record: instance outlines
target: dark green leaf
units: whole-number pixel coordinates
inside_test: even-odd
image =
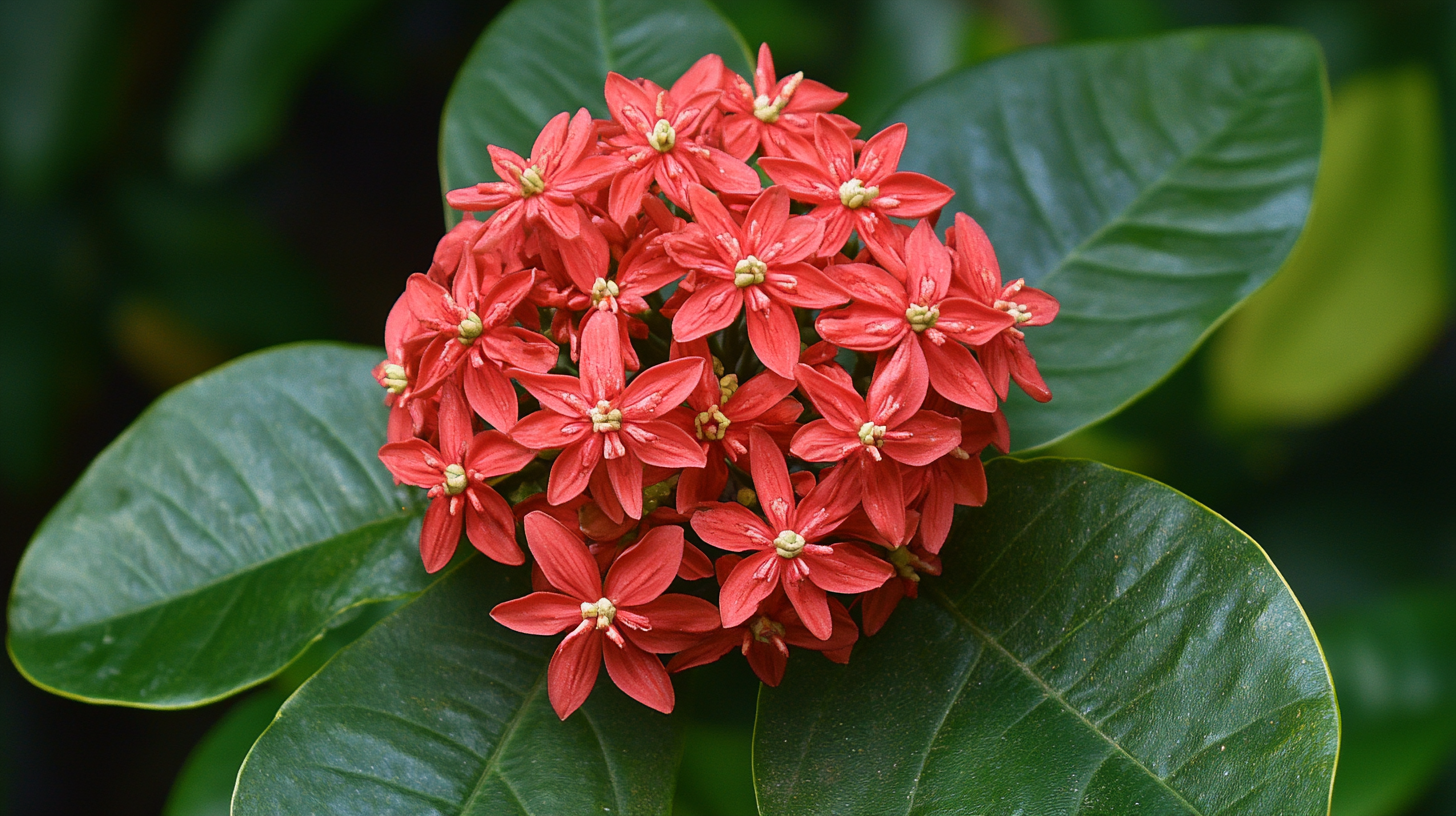
[[[21,562],[10,602],[8,644],[14,661],[33,682],[61,694],[94,701],[157,707],[190,706],[225,696],[274,674],[305,648],[338,613],[360,602],[418,592],[428,582],[416,554],[421,492],[396,486],[375,455],[385,435],[386,410],[369,370],[383,355],[379,350],[308,343],[250,355],[166,394],[104,451],[43,523]]]
[[[1333,816],[1394,816],[1405,811],[1442,772],[1456,746],[1456,641],[1451,632],[1456,623],[1456,594],[1446,591],[1409,592],[1352,607],[1321,622],[1320,633],[1339,695],[1343,726],[1340,763],[1333,804]]]
[[[192,61],[169,135],[170,158],[174,167],[185,176],[206,179],[225,173],[268,149],[280,131],[293,101],[320,57],[348,32],[348,28],[379,0],[317,0],[301,3],[290,0],[232,0],[213,24]]]
[[[526,636],[504,629],[488,617],[494,604],[530,592],[528,575],[473,557],[343,651],[290,699],[250,754],[240,774],[233,814],[325,813],[394,814],[609,814],[616,816],[668,813],[679,746],[668,718],[624,697],[603,673],[589,701],[563,723],[551,709],[546,692],[546,665],[558,639]]]
[[[701,0],[683,0],[667,4],[654,0],[517,0],[495,19],[477,43],[457,77],[445,107],[440,158],[442,189],[448,190],[496,179],[486,148],[493,143],[527,156],[538,132],[553,115],[586,107],[598,118],[607,118],[603,87],[609,70],[631,78],[644,77],[667,86],[705,54],[718,53],[732,70],[747,74],[749,62],[742,40],[717,10]]]
[[[1150,39],[1032,50],[953,74],[916,93],[888,117],[911,127],[902,169],[929,173],[958,191],[946,212],[966,211],[982,224],[995,246],[1006,282],[1021,278],[1052,293],[1063,305],[1053,325],[1027,330],[1028,342],[1055,398],[1047,406],[1036,405],[1015,388],[1006,409],[1018,448],[1041,446],[1115,412],[1170,373],[1221,318],[1268,279],[1287,255],[1305,221],[1318,162],[1324,109],[1324,75],[1318,46],[1307,35],[1274,31],[1201,30]]]
[[[253,744],[271,722],[288,695],[284,690],[268,686],[237,702],[219,722],[213,726],[189,755],[173,786],[163,811],[163,816],[229,816],[231,800],[239,769]]]
[[[1038,814],[1196,814],[1311,815],[1327,809],[1338,739],[1336,704],[1321,653],[1300,607],[1261,549],[1223,519],[1162,484],[1091,462],[1046,459],[1024,462],[1002,459],[988,465],[991,493],[985,507],[961,513],[945,551],[945,576],[925,584],[918,600],[903,602],[884,630],[857,647],[847,668],[802,653],[794,656],[782,687],[763,690],[753,760],[764,814]]]

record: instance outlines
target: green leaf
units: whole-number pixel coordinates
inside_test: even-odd
[[[254,743],[271,722],[288,695],[283,690],[270,687],[259,691],[236,703],[220,721],[212,727],[189,755],[173,786],[163,811],[163,816],[229,816],[232,795],[240,767]]]
[[[1265,282],[1286,257],[1306,218],[1319,156],[1324,106],[1324,74],[1318,46],[1307,34],[1212,29],[1146,39],[1031,50],[950,75],[913,95],[887,119],[909,124],[909,141],[900,167],[933,175],[958,191],[941,223],[956,211],[967,211],[984,227],[995,246],[1006,283],[1021,278],[1059,298],[1063,308],[1053,325],[1027,330],[1027,341],[1054,396],[1048,405],[1037,405],[1014,387],[1005,408],[1018,448],[1043,446],[1117,411],[1165,377],[1228,312]]]
[[[235,816],[288,813],[533,814],[667,814],[679,746],[669,718],[626,698],[603,673],[589,701],[563,723],[555,716],[546,693],[546,666],[558,638],[531,637],[506,630],[488,616],[494,604],[530,592],[528,572],[499,567],[481,558],[471,558],[340,653],[290,699],[251,752],[241,772],[233,806]]]
[[[170,159],[177,172],[192,179],[212,179],[267,150],[282,130],[289,108],[319,59],[348,32],[350,26],[377,4],[378,0],[314,0],[302,4],[293,0],[231,0],[211,26],[187,70],[185,84],[168,134]]]
[[[667,86],[702,56],[717,52],[731,69],[747,75],[750,63],[742,39],[717,10],[702,0],[663,3],[658,0],[517,0],[499,15],[480,38],[456,78],[445,107],[440,150],[441,180],[444,191],[496,179],[486,147],[494,144],[527,156],[538,133],[552,116],[586,107],[598,118],[608,117],[603,90],[607,72],[615,71],[630,78],[643,77]]]
[[[1353,607],[1321,623],[1322,639],[1339,692],[1343,726],[1339,776],[1334,789],[1333,816],[1393,816],[1405,812],[1447,767],[1456,741],[1456,638],[1452,638],[1452,626],[1456,621],[1456,596],[1450,590],[1406,592]]]
[[[1326,812],[1339,738],[1333,690],[1317,642],[1297,602],[1260,547],[1221,518],[1185,496],[1143,477],[1083,460],[999,460],[987,465],[991,494],[984,508],[961,512],[944,553],[944,578],[925,582],[919,600],[903,602],[884,630],[861,643],[846,668],[803,653],[795,654],[782,686],[761,693],[753,759],[763,814],[1036,814],[1042,816],[1109,814],[1313,814]]]
[[[247,356],[167,393],[103,452],[44,521],[19,566],[10,604],[8,647],[17,666],[36,684],[60,694],[92,701],[165,708],[207,703],[268,678],[305,649],[337,614],[359,603],[418,592],[429,582],[417,558],[421,492],[397,486],[375,455],[384,437],[387,413],[369,368],[383,356],[378,350],[327,344],[300,344]]]
[[[1363,406],[1400,380],[1425,354],[1442,331],[1450,304],[1447,289],[1447,210],[1443,187],[1439,100],[1435,80],[1425,68],[1410,68],[1357,78],[1335,94],[1320,177],[1307,230],[1279,276],[1232,320],[1213,344],[1209,371],[1215,404],[1226,417],[1240,423],[1300,424],[1331,421]]]

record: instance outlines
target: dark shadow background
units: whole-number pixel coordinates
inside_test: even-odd
[[[295,339],[338,339],[374,345],[407,274],[425,269],[442,228],[436,158],[439,116],[454,73],[501,3],[458,0],[0,0],[0,519],[0,560],[8,580],[32,531],[87,463],[164,389],[240,353]],[[1266,546],[1322,632],[1347,629],[1409,593],[1456,589],[1456,484],[1456,340],[1447,311],[1441,338],[1399,366],[1394,385],[1344,415],[1316,423],[1228,424],[1212,406],[1205,351],[1131,411],[1058,448],[1138,470],[1173,485],[1219,511]],[[1185,25],[1264,23],[1302,26],[1321,38],[1334,84],[1382,68],[1417,65],[1435,79],[1447,135],[1456,77],[1456,8],[1434,0],[1249,0],[728,0],[721,4],[752,44],[769,40],[782,74],[799,69],[852,95],[844,113],[871,123],[914,83],[1025,44],[1147,33]],[[8,662],[0,670],[0,814],[158,814],[183,758],[229,704],[178,713],[86,706],[31,687]],[[1396,814],[1456,814],[1456,774],[1448,771]],[[722,712],[752,707],[747,697],[700,715],[709,750],[737,751]],[[1448,677],[1434,709],[1393,709],[1409,719],[1456,718],[1456,678]],[[684,813],[731,813],[732,791],[719,802],[683,802]],[[1440,658],[1421,653],[1380,672],[1428,671]],[[233,79],[207,91],[199,76],[236,61]],[[1454,642],[1452,621],[1435,623]]]

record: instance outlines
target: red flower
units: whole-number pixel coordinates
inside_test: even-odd
[[[816,123],[815,140],[820,161],[813,163],[793,159],[766,157],[759,160],[759,166],[794,199],[817,205],[812,214],[826,223],[817,255],[828,256],[842,249],[853,229],[881,262],[899,264],[899,257],[885,234],[893,224],[888,217],[916,219],[930,216],[948,203],[955,193],[948,187],[922,174],[896,171],[908,132],[905,124],[895,124],[870,139],[861,151],[856,165],[852,140],[830,121],[822,118]]]
[[[701,467],[706,463],[702,449],[686,432],[661,418],[682,403],[701,377],[703,361],[697,358],[674,360],[640,372],[624,389],[624,370],[617,329],[610,321],[591,321],[583,331],[580,377],[526,372],[512,372],[521,385],[539,400],[543,409],[520,420],[509,432],[514,440],[533,449],[562,449],[552,466],[547,493],[548,501],[558,505],[582,493],[601,466],[623,513],[634,518],[642,517],[644,464],[667,468]],[[615,505],[602,507],[616,520]]]
[[[842,481],[834,471],[797,503],[784,456],[765,430],[751,429],[750,460],[755,489],[768,523],[738,504],[725,503],[697,512],[691,519],[693,529],[710,545],[730,551],[758,551],[735,567],[721,588],[720,609],[725,629],[747,621],[775,588],[781,586],[808,630],[821,640],[829,638],[834,627],[825,592],[858,593],[879,586],[893,574],[888,564],[851,545],[814,543],[831,534],[855,506],[857,497],[843,488]]]
[[[701,503],[717,501],[726,487],[729,474],[726,459],[737,463],[748,452],[749,428],[762,427],[784,448],[798,427],[795,422],[804,408],[790,396],[797,387],[795,382],[769,371],[763,372],[740,385],[736,373],[720,377],[705,365],[703,378],[687,399],[693,418],[694,431],[707,456],[706,468],[684,468],[676,489],[676,506],[680,513],[688,514]],[[673,343],[671,351],[673,358],[695,356],[708,360],[712,359],[705,340],[685,344]]]
[[[666,666],[671,674],[714,662],[732,650],[739,649],[761,681],[770,686],[778,686],[785,672],[790,645],[821,652],[834,662],[847,663],[851,649],[858,636],[858,630],[845,607],[837,599],[829,598],[828,603],[832,620],[832,632],[828,639],[818,639],[807,629],[781,589],[776,590],[760,604],[758,611],[745,623],[729,628],[719,627],[673,657]],[[716,565],[720,586],[742,558],[732,554],[720,557]]]
[[[490,615],[505,627],[528,634],[551,635],[572,629],[555,651],[548,668],[548,694],[555,712],[563,720],[579,707],[591,693],[603,659],[610,677],[626,694],[654,709],[667,714],[674,707],[674,692],[666,670],[654,654],[673,653],[689,646],[716,625],[717,611],[708,601],[681,594],[662,595],[673,579],[682,556],[683,534],[680,527],[656,527],[619,556],[603,578],[581,538],[548,514],[535,511],[524,519],[528,546],[555,591],[543,591],[497,605]]]
[[[957,404],[983,411],[994,410],[998,401],[980,366],[965,345],[983,344],[1015,323],[1009,314],[965,297],[948,297],[952,279],[951,259],[927,221],[920,221],[905,245],[906,277],[903,283],[879,268],[865,264],[847,264],[831,268],[856,299],[850,306],[821,314],[815,324],[820,335],[835,345],[860,351],[884,351],[902,343],[907,345],[928,364],[929,379],[936,391]]]
[[[605,139],[608,151],[629,163],[629,168],[616,176],[610,188],[609,209],[612,220],[622,223],[639,209],[641,198],[655,180],[671,201],[688,208],[687,187],[695,182],[729,194],[754,195],[761,187],[759,176],[740,160],[704,143],[700,131],[721,96],[722,60],[714,54],[702,58],[667,91],[644,79],[640,85],[616,73],[608,73],[605,89],[606,103],[620,132]]]
[[[456,386],[447,387],[442,391],[439,415],[440,450],[420,439],[385,444],[379,451],[379,457],[398,481],[427,489],[432,500],[424,518],[420,541],[421,555],[427,572],[433,573],[447,564],[455,552],[463,527],[469,540],[478,550],[494,560],[511,566],[523,563],[525,558],[515,542],[515,522],[509,505],[485,480],[517,472],[534,458],[534,454],[495,430],[472,435],[471,416]]]
[[[849,297],[819,269],[803,261],[815,251],[822,228],[820,221],[806,216],[790,217],[790,200],[780,187],[765,189],[749,210],[741,228],[714,194],[695,184],[687,193],[696,222],[665,240],[671,258],[694,273],[693,291],[674,316],[672,324],[674,337],[679,343],[698,339],[730,326],[746,306],[749,343],[767,368],[784,377],[792,378],[801,348],[800,334],[793,307],[820,309],[844,303]]]
[[[453,295],[422,273],[409,277],[405,295],[407,306],[423,332],[405,342],[406,354],[422,345],[416,395],[430,393],[459,368],[464,368],[463,385],[471,407],[495,428],[509,428],[515,423],[519,411],[515,391],[501,369],[508,366],[529,371],[547,371],[557,362],[558,346],[536,333],[512,324],[512,313],[531,290],[534,272],[523,270],[501,277],[484,293],[479,292],[471,253],[462,254],[467,267],[456,273]]]
[[[890,550],[887,556],[897,575],[880,587],[861,596],[861,610],[865,634],[870,637],[878,633],[903,597],[916,598],[921,574],[940,575],[942,570],[941,562],[937,555],[915,545],[911,545]]]
[[[759,49],[753,86],[735,73],[725,71],[726,82],[719,106],[727,112],[722,121],[724,150],[737,158],[746,160],[761,146],[762,155],[788,157],[813,163],[817,158],[814,145],[814,125],[819,116],[826,116],[850,138],[859,132],[859,126],[843,116],[826,114],[847,99],[847,94],[835,91],[814,80],[805,80],[802,71],[779,81],[776,76],[771,53],[766,42]]]
[[[1000,398],[1007,399],[1009,379],[1013,379],[1029,396],[1040,402],[1050,401],[1051,395],[1025,343],[1021,326],[1040,326],[1052,322],[1059,310],[1059,302],[1044,291],[1026,286],[1023,278],[1003,287],[998,263],[991,243],[979,225],[965,213],[958,213],[955,219],[955,252],[958,282],[967,287],[972,295],[982,303],[1007,314],[1014,322],[977,349],[980,359],[991,384]]]
[[[552,119],[541,132],[534,143],[530,159],[524,159],[512,151],[492,145],[488,146],[493,168],[502,181],[479,183],[473,187],[449,191],[446,202],[455,209],[474,211],[494,210],[478,240],[478,249],[491,249],[507,235],[521,227],[523,220],[533,224],[543,224],[563,239],[575,239],[579,233],[580,204],[576,200],[577,195],[606,187],[627,164],[620,157],[587,155],[596,149],[596,126],[586,108],[580,108],[574,118],[563,112]]]
[[[906,344],[900,346],[876,374],[865,399],[859,396],[845,377],[830,376],[800,364],[798,384],[823,417],[807,424],[794,435],[790,452],[808,462],[844,462],[849,473],[846,487],[856,493],[863,492],[863,505],[870,519],[890,540],[903,540],[907,497],[904,490],[900,464],[923,468],[953,450],[961,439],[958,420],[921,408],[928,387],[924,361]]]

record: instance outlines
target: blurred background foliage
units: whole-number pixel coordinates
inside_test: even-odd
[[[1057,444],[1051,453],[1095,458],[1161,479],[1220,512],[1264,545],[1308,610],[1329,656],[1344,716],[1344,742],[1334,805],[1335,816],[1456,816],[1456,484],[1456,338],[1451,318],[1456,72],[1456,2],[1412,0],[720,0],[749,42],[770,41],[781,71],[802,70],[852,95],[842,111],[872,126],[915,83],[1032,44],[1145,34],[1188,25],[1284,24],[1310,30],[1326,48],[1334,100],[1310,225],[1284,270],[1181,369],[1126,413]],[[331,338],[374,344],[407,273],[424,269],[441,230],[435,156],[440,110],[456,68],[501,3],[464,0],[0,0],[0,389],[0,499],[5,564],[12,569],[36,524],[89,460],[163,390],[234,355],[284,341]],[[376,609],[344,622],[276,681],[235,701],[181,713],[92,707],[40,693],[6,665],[0,684],[0,811],[21,814],[222,814],[240,756],[283,698],[320,661],[372,621]],[[748,769],[754,686],[740,660],[682,676],[688,750],[679,781],[677,814],[741,816],[754,811]]]

